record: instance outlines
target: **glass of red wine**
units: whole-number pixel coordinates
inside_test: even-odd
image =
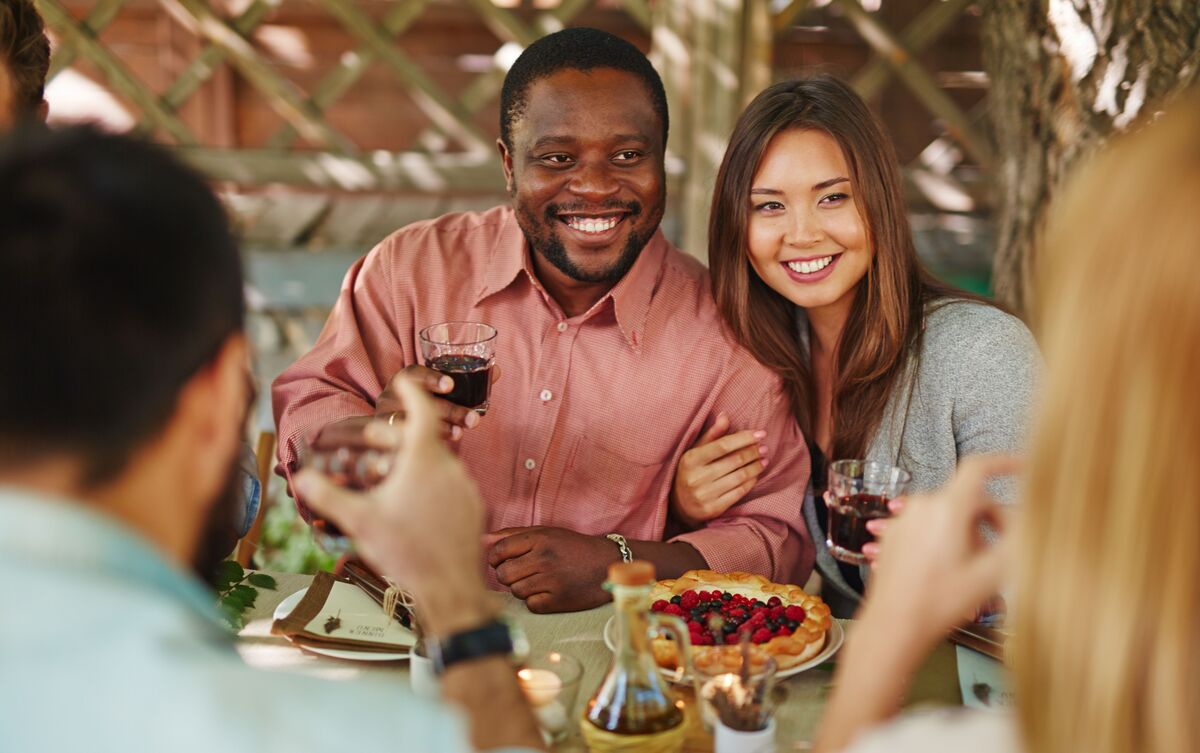
[[[489,404],[492,367],[495,361],[495,345],[498,331],[489,325],[475,322],[444,322],[427,327],[418,334],[425,365],[437,372],[450,376],[454,384],[452,391],[443,397],[454,404],[473,409],[481,415],[486,414]]]
[[[869,520],[889,517],[888,501],[903,494],[911,476],[903,469],[875,461],[855,460],[839,460],[829,466],[829,494],[827,498],[828,520],[826,546],[834,558],[850,564],[862,564],[867,561],[862,552],[863,545],[875,541],[875,536],[865,527]]]
[[[362,491],[373,487],[385,478],[392,468],[395,452],[363,446],[340,445],[315,447],[304,445],[300,450],[299,467],[321,472],[338,485],[351,490]],[[338,557],[352,553],[354,549],[352,541],[332,522],[314,513],[310,523],[314,541],[325,551]]]

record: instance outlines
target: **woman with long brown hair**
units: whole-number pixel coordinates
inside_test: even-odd
[[[1200,273],[1200,94],[1197,90],[1176,108],[1124,138],[1083,169],[1058,200],[1035,266],[1035,323],[1048,363],[1012,541],[1003,533],[1000,547],[981,545],[977,523],[997,513],[982,492],[981,477],[1004,466],[1003,461],[975,459],[949,487],[926,499],[911,499],[884,535],[872,587],[838,669],[816,750],[901,753],[971,750],[975,753],[1171,753],[1200,750],[1200,546],[1200,400]],[[959,710],[923,714],[868,732],[895,712],[914,668],[968,609],[999,587],[1006,575],[1015,576],[1012,633],[1007,649],[1016,714]],[[1016,561],[1006,567],[1006,550]]]
[[[883,461],[910,471],[912,491],[936,488],[948,479],[961,457],[981,452],[1012,451],[1019,448],[1039,360],[1033,340],[1021,321],[975,297],[938,282],[923,269],[917,257],[903,199],[900,171],[891,143],[862,99],[840,79],[820,75],[773,85],[757,96],[737,121],[717,177],[710,218],[709,255],[715,299],[733,338],[781,376],[796,419],[809,443],[814,472],[802,509],[818,551],[817,564],[836,595],[856,601],[863,588],[859,570],[835,562],[824,548],[825,461],[860,458]],[[681,461],[672,497],[675,514],[693,526],[724,511],[750,489],[768,459],[771,439],[749,427],[732,435],[721,417]]]

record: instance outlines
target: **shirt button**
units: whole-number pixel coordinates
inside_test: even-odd
[[[526,469],[531,471],[535,469],[536,463],[534,459],[530,458],[525,460],[524,465]]]
[[[556,326],[557,332],[564,332],[567,330],[568,326],[566,322],[559,322]]]
[[[547,402],[551,400],[553,396],[551,391],[547,389],[543,389],[539,395],[540,401]]]

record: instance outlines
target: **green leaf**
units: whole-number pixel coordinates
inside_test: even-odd
[[[235,597],[239,599],[244,603],[246,607],[250,607],[254,605],[258,592],[250,586],[244,585],[237,585],[230,592],[229,597]]]
[[[220,612],[223,618],[234,631],[240,630],[243,626],[244,622],[242,615],[242,608],[230,605],[223,601],[220,605]]]
[[[249,583],[256,587],[270,590],[274,590],[278,587],[274,578],[264,573],[253,573],[248,576]]]
[[[232,584],[240,581],[245,575],[243,568],[235,561],[231,560],[227,560],[220,563],[217,569],[216,576],[216,584],[218,592],[225,590]]]

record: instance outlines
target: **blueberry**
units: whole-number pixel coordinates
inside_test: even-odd
[[[786,625],[790,630],[794,630],[798,627],[800,623],[795,620],[786,620]]]
[[[725,592],[721,594],[721,600],[727,602],[732,600],[733,596],[730,592]]]
[[[737,627],[734,623],[727,621],[722,627],[722,632],[726,634],[732,633],[736,631]]]
[[[681,603],[681,596],[677,595],[675,595],[670,599],[670,603],[675,604],[677,605]]]
[[[760,600],[756,600],[754,603],[754,607],[757,608],[762,608],[767,606],[765,603]]]

